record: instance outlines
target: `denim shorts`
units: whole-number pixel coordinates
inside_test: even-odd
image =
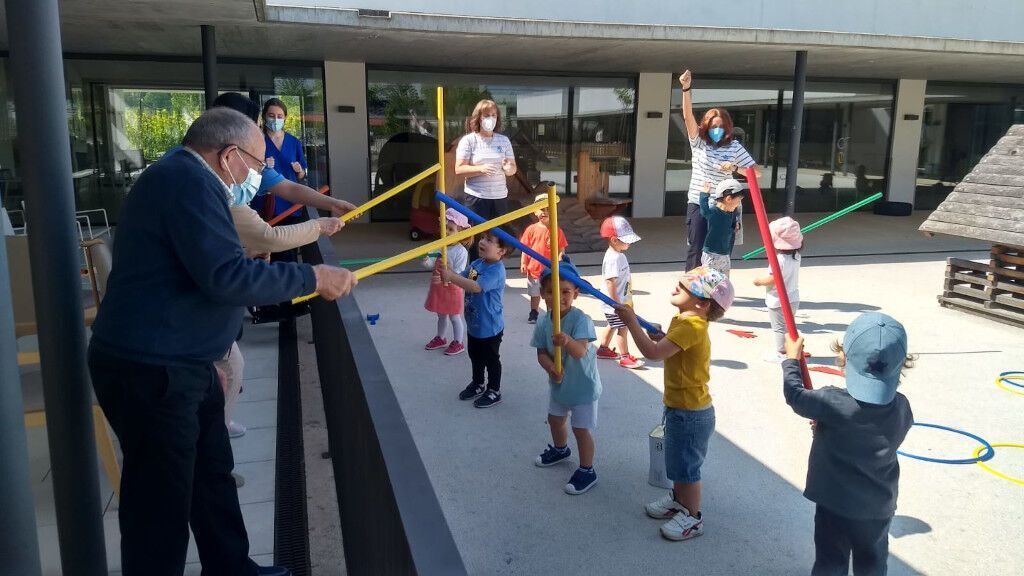
[[[709,440],[715,428],[715,411],[713,406],[704,409],[693,411],[683,410],[665,407],[665,437],[664,441],[666,470],[668,478],[674,482],[693,483],[701,480],[701,467],[707,453]]]

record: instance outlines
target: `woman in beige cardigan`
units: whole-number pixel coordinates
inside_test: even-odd
[[[270,253],[293,249],[316,241],[321,235],[332,236],[345,225],[340,218],[332,217],[318,218],[297,224],[272,227],[254,210],[247,204],[231,204],[230,210],[236,230],[248,257],[269,257]],[[232,408],[241,390],[244,367],[244,361],[236,341],[225,358],[215,363],[225,374],[225,421],[230,437],[235,438],[245,434],[246,428],[231,419]]]

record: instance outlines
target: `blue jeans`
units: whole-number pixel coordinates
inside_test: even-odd
[[[683,483],[695,483],[701,480],[701,467],[707,453],[709,440],[715,428],[715,411],[713,406],[694,411],[665,407],[665,460],[667,476],[671,481]]]

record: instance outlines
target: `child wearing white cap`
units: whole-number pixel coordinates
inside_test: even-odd
[[[630,246],[642,239],[635,232],[626,218],[619,216],[610,216],[603,221],[600,230],[601,236],[607,239],[609,246],[605,254],[602,266],[603,292],[616,302],[628,306],[633,306],[630,266],[625,253]],[[604,329],[600,338],[596,358],[616,360],[624,368],[637,369],[643,366],[643,361],[630,354],[628,347],[627,329],[612,307],[606,304],[602,308],[609,326]],[[616,348],[610,348],[614,335]]]
[[[914,421],[908,398],[896,391],[903,368],[910,367],[912,359],[907,353],[907,336],[903,325],[886,314],[872,312],[860,315],[849,325],[842,344],[835,342],[832,349],[838,353],[838,366],[845,368],[846,388],[826,387],[814,390],[805,389],[800,363],[803,353],[803,337],[794,341],[787,336],[785,344],[787,358],[783,363],[783,390],[786,401],[797,415],[815,420],[815,430],[810,452],[806,485],[804,496],[816,504],[814,541],[816,554],[812,574],[847,574],[852,556],[854,574],[885,574],[888,555],[888,530],[896,509],[900,471],[897,452]]]
[[[772,241],[776,252],[782,278],[793,314],[797,313],[800,304],[799,285],[799,274],[801,262],[800,252],[803,247],[803,236],[798,222],[788,216],[772,221],[769,225]],[[766,353],[763,359],[767,362],[778,363],[785,359],[784,346],[786,326],[774,277],[769,268],[768,275],[755,278],[754,285],[767,288],[765,300],[774,337],[774,348]]]
[[[739,226],[738,213],[745,191],[742,182],[730,178],[721,181],[711,193],[705,192],[700,194],[700,212],[707,222],[707,234],[705,238],[701,262],[702,266],[717,270],[729,277],[731,266],[731,254],[736,237],[736,232]]]

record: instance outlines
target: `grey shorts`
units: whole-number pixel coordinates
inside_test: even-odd
[[[667,476],[671,481],[683,483],[693,483],[701,480],[701,467],[707,453],[709,440],[715,428],[715,411],[713,406],[704,409],[693,411],[670,408],[665,409],[665,461]]]
[[[571,427],[575,428],[591,430],[596,429],[598,406],[598,401],[572,406],[562,404],[554,400],[550,400],[549,405],[549,414],[556,416],[563,417],[571,414]]]
[[[539,278],[534,278],[528,275],[527,276],[527,292],[528,296],[533,297],[541,297],[541,284]]]
[[[731,260],[730,256],[703,251],[701,258],[701,264],[702,266],[716,270],[727,276],[729,276],[731,268]]]

